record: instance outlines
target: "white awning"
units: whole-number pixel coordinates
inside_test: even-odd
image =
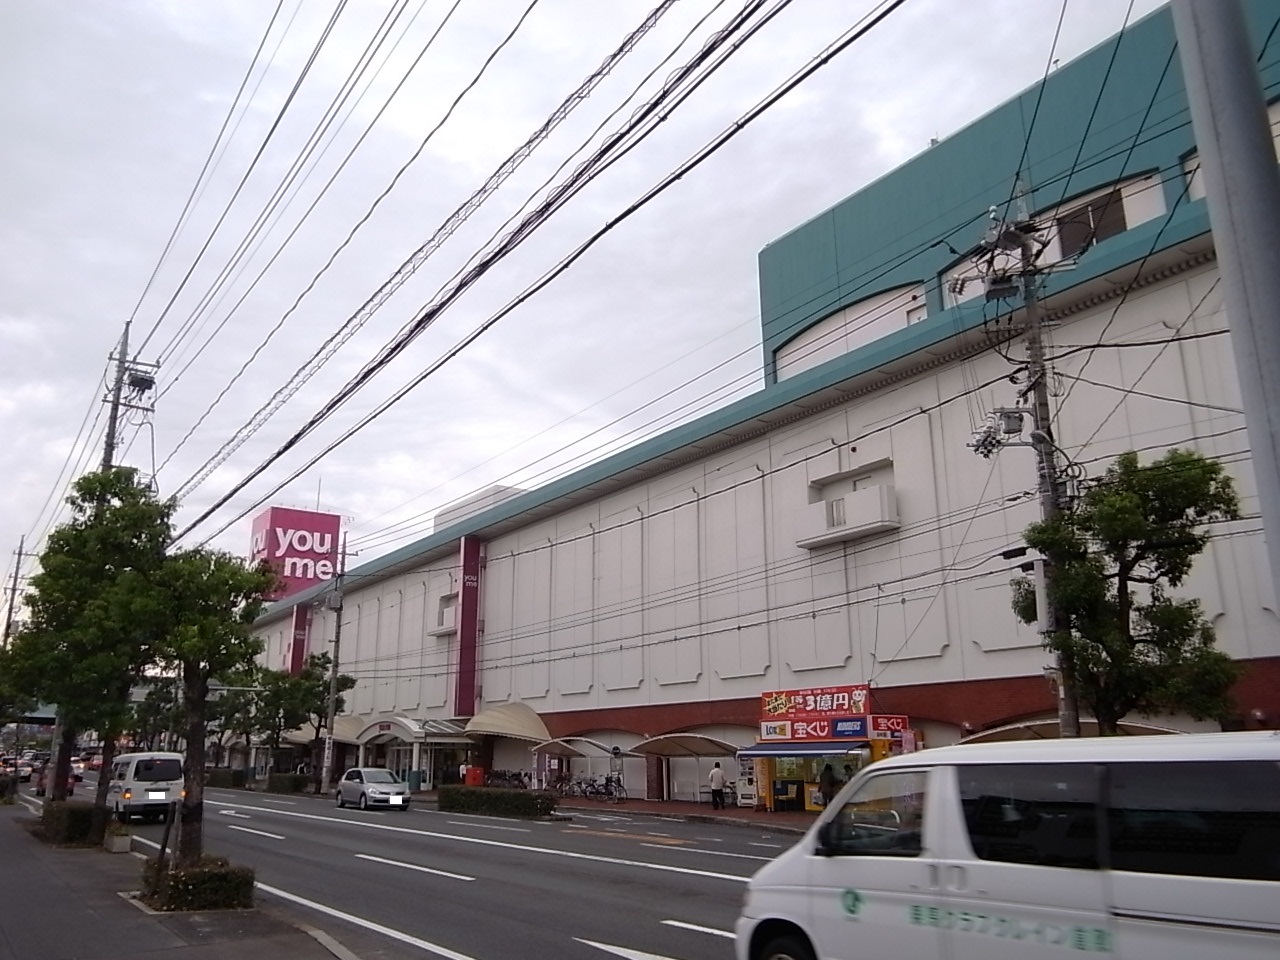
[[[631,748],[631,752],[636,754],[666,757],[734,757],[742,747],[707,735],[685,732],[660,735],[642,741]]]
[[[959,744],[983,742],[1033,740],[1040,739],[1057,739],[1059,735],[1059,721],[1057,717],[1017,722],[981,731],[959,740]],[[1118,734],[1130,736],[1182,734],[1186,731],[1137,720],[1121,720],[1118,724]],[[1081,736],[1098,736],[1098,724],[1094,718],[1080,717]]]
[[[367,722],[364,718],[348,715],[335,717],[334,738],[335,742],[354,745],[360,743],[359,736]],[[314,727],[307,726],[285,733],[281,739],[285,742],[305,746],[313,742]],[[323,730],[320,735],[323,739]]]
[[[552,740],[545,724],[537,713],[522,702],[509,702],[485,709],[470,719],[465,726],[465,733],[470,736],[492,735],[542,743]]]
[[[531,748],[534,753],[544,753],[550,755],[584,758],[613,756],[612,747],[590,738],[575,736],[552,739],[540,743]],[[637,756],[631,750],[622,750],[620,756]]]

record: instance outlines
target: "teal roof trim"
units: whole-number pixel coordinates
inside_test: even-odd
[[[929,316],[945,315],[939,279],[958,259],[948,246],[965,252],[975,249],[987,224],[986,212],[991,205],[1003,212],[1009,201],[1039,88],[1039,83],[764,248],[759,255],[760,300],[765,381],[777,383],[775,356],[780,347],[838,310],[894,288],[924,282]],[[1049,75],[1027,153],[1025,181],[1035,186],[1028,202],[1033,214],[1122,179],[1163,170],[1166,209],[1172,209],[1182,191],[1181,159],[1195,147],[1169,10],[1166,6]],[[1274,20],[1274,6],[1253,0],[1244,7],[1259,48]],[[1280,57],[1263,58],[1262,77],[1269,96],[1280,91]],[[1105,88],[1102,84],[1116,42],[1120,48]]]

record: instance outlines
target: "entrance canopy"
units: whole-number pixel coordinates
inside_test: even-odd
[[[837,742],[828,741],[764,742],[737,750],[737,757],[742,758],[830,756],[838,756],[858,752],[870,742],[863,740],[844,740]]]
[[[338,743],[354,745],[360,742],[360,734],[367,724],[361,717],[351,716],[337,716],[334,722],[334,740]],[[301,746],[306,746],[313,742],[314,729],[310,727],[305,727],[284,733],[282,740]]]
[[[999,741],[1021,741],[1043,739],[1057,739],[1059,735],[1059,722],[1056,717],[1009,724],[976,733],[962,739],[958,743],[994,742]],[[1142,721],[1121,720],[1118,725],[1118,734],[1128,736],[1181,734],[1185,731]],[[1098,724],[1094,718],[1080,717],[1081,736],[1098,736]]]
[[[672,758],[677,757],[732,757],[742,748],[734,744],[702,734],[682,732],[661,735],[644,740],[632,747],[630,752],[634,754]]]
[[[486,709],[475,715],[465,726],[464,732],[470,736],[492,735],[541,743],[551,740],[550,734],[540,716],[523,702],[509,702]]]
[[[366,722],[358,735],[357,742],[368,745],[389,742],[396,739],[409,743],[440,744],[470,744],[470,740],[465,736],[463,727],[458,723],[448,720],[429,720],[419,721],[403,716],[390,716]]]
[[[607,757],[612,756],[612,747],[590,738],[576,736],[551,739],[538,744],[531,748],[533,752],[557,756],[584,758],[599,756]],[[623,750],[620,756],[636,756],[632,751]]]

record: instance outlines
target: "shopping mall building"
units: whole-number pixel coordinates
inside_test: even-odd
[[[1022,530],[1039,516],[1032,450],[1012,444],[986,460],[967,445],[992,409],[1018,404],[1022,308],[983,278],[988,210],[1007,210],[1025,146],[1026,213],[1044,227],[1041,263],[1072,266],[1042,275],[1057,443],[1077,469],[1095,479],[1125,449],[1151,460],[1174,445],[1222,459],[1237,482],[1244,520],[1212,525],[1212,540],[1180,594],[1200,598],[1222,649],[1245,664],[1233,727],[1280,723],[1280,631],[1208,215],[1177,57],[1167,8],[1128,28],[1110,71],[1114,39],[1050,74],[1030,133],[1039,84],[772,243],[758,257],[765,387],[758,392],[534,490],[486,492],[474,505],[437,517],[433,535],[351,569],[342,611],[342,670],[359,678],[334,732],[348,755],[421,774],[429,784],[456,777],[461,759],[500,769],[607,772],[613,747],[632,796],[699,798],[712,760],[770,783],[766,799],[796,799],[784,786],[813,781],[817,763],[859,761],[874,749],[938,745],[1016,725],[1021,734],[1055,727],[1056,693],[1040,636],[1011,613],[1011,578],[1020,575]],[[336,627],[324,584],[274,605],[259,623],[269,665],[287,664],[299,648],[327,650]],[[1267,96],[1280,95],[1280,41],[1259,67]],[[1218,727],[1179,714],[1132,720],[1180,731]],[[1245,5],[1260,50],[1275,8]]]

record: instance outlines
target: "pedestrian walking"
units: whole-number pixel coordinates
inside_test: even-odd
[[[829,805],[835,794],[837,787],[837,779],[831,764],[827,763],[821,772],[819,778],[819,792],[822,798],[824,807]]]
[[[711,791],[712,810],[725,809],[725,789],[726,777],[717,760],[714,765],[709,775]]]

